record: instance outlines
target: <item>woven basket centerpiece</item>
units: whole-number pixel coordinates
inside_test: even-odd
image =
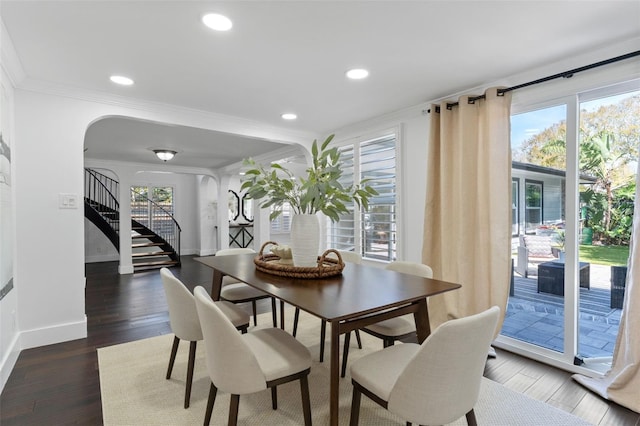
[[[326,250],[318,259],[317,266],[313,267],[297,267],[290,262],[287,258],[289,254],[285,248],[272,241],[267,241],[262,246],[258,254],[254,259],[257,270],[267,273],[284,277],[314,279],[330,277],[341,274],[345,265],[340,254],[337,250],[331,249]],[[270,245],[274,246],[271,253],[265,253],[265,248]],[[331,253],[335,254],[336,258],[327,256]]]

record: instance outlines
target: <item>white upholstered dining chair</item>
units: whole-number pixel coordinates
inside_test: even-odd
[[[229,320],[212,300],[204,288],[199,286],[194,291],[198,315],[202,325],[208,374],[211,382],[204,423],[207,426],[210,422],[213,408],[218,390],[231,393],[228,425],[235,425],[237,421],[240,395],[254,393],[271,388],[273,410],[277,409],[277,385],[300,379],[304,421],[305,426],[311,426],[311,415],[308,379],[311,363],[311,356],[307,348],[286,332],[277,328],[271,328],[256,330],[246,334],[238,334]]]
[[[415,322],[413,314],[409,314],[392,318],[364,327],[362,330],[367,333],[383,340],[383,347],[392,346],[396,340],[400,340],[414,335],[416,332]],[[402,273],[418,276],[425,278],[433,278],[433,273],[432,268],[424,264],[414,262],[402,261],[394,261],[387,265],[386,269]],[[345,343],[343,351],[343,360],[341,372],[341,376],[345,378],[350,338],[350,332],[345,335]]]
[[[160,272],[169,310],[169,316],[171,329],[174,334],[174,338],[168,367],[165,379],[170,379],[178,349],[180,340],[190,341],[190,345],[185,392],[184,408],[189,408],[197,342],[203,339],[201,328],[195,307],[194,297],[184,284],[166,268],[162,268]],[[234,327],[243,332],[247,330],[249,323],[249,315],[241,309],[228,302],[216,302],[222,311],[227,315]]]
[[[466,415],[468,425],[477,425],[474,408],[478,398],[488,349],[493,338],[500,312],[499,307],[495,306],[485,311],[468,317],[448,321],[440,326],[420,345],[409,343],[392,346],[365,356],[353,363],[350,370],[353,387],[350,426],[358,425],[361,394],[365,395],[386,409],[404,419],[408,424],[433,425],[448,424]]]
[[[245,283],[243,283],[229,276],[224,276],[220,296],[221,300],[228,301],[237,304],[251,302],[252,306],[253,318],[254,326],[257,325],[257,301],[263,299],[270,298],[271,300],[273,326],[277,327],[276,308],[276,303],[274,298],[263,292]],[[215,255],[222,256],[251,253],[256,253],[252,248],[230,248],[218,250]]]

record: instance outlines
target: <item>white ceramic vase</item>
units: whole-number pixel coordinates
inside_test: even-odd
[[[316,215],[312,214],[294,214],[292,218],[291,231],[291,247],[294,266],[301,267],[313,267],[317,266],[317,261],[320,233],[319,221]]]

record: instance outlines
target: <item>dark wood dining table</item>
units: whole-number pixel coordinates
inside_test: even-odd
[[[416,324],[418,342],[423,342],[430,333],[427,301],[428,297],[460,288],[459,284],[424,278],[365,265],[347,263],[341,274],[336,276],[318,279],[300,279],[277,276],[256,270],[254,262],[255,254],[241,254],[237,255],[201,257],[194,259],[213,269],[213,278],[211,295],[214,300],[219,300],[223,276],[227,275],[269,294],[278,299],[324,320],[330,323],[330,425],[338,426],[339,394],[339,339],[340,335],[382,320],[406,314],[413,313]]]

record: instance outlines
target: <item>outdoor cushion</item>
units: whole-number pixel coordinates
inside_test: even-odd
[[[552,251],[553,241],[551,236],[525,235],[523,238],[525,247],[527,248],[529,256],[534,257],[547,257],[551,258],[555,257]]]

